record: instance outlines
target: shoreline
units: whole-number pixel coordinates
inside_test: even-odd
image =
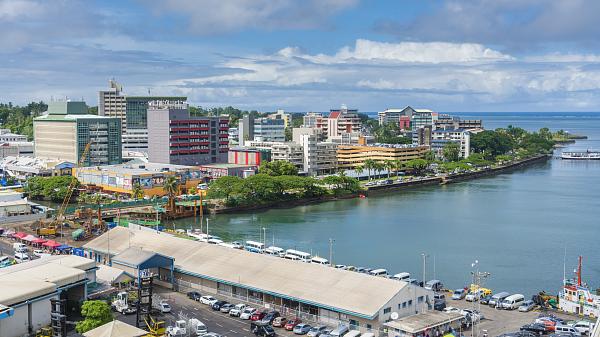
[[[513,170],[550,159],[552,155],[540,155],[497,167],[474,172],[436,177],[432,177],[416,180],[380,186],[373,186],[367,187],[365,191],[358,193],[339,196],[327,196],[316,198],[293,200],[283,203],[277,202],[248,206],[227,207],[215,209],[209,209],[210,214],[223,214],[244,213],[250,211],[267,211],[271,209],[285,209],[300,206],[317,204],[325,202],[340,200],[357,198],[362,194],[367,196],[387,193],[408,188],[437,185],[443,185],[471,180],[491,176]]]

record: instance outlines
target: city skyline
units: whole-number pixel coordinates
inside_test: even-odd
[[[303,111],[326,111],[343,103],[363,111],[379,111],[386,108],[407,106],[427,107],[437,111],[599,111],[600,49],[595,37],[598,32],[593,16],[600,4],[589,0],[544,2],[537,0],[515,1],[384,1],[373,3],[358,0],[296,1],[126,1],[86,2],[71,0],[50,3],[32,0],[0,0],[1,55],[4,60],[0,77],[2,101],[18,104],[54,98],[84,99],[90,105],[97,105],[97,91],[106,88],[109,79],[114,78],[124,85],[124,92],[131,95],[187,95],[191,104],[207,107],[231,105],[243,109]]]

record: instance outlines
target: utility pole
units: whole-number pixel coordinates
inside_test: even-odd
[[[329,258],[330,266],[333,266],[333,244],[335,240],[331,238],[329,238]]]
[[[263,245],[266,245],[266,228],[264,227],[262,227],[263,235]]]
[[[207,216],[206,223],[206,239],[208,242],[209,234],[209,219]]]
[[[476,296],[479,296],[473,302],[473,308],[474,314],[476,310],[477,319],[471,316],[472,322],[471,336],[474,337],[479,336],[479,323],[481,315],[481,289],[483,286],[483,280],[492,274],[488,272],[480,272],[479,265],[479,261],[475,259],[475,262],[471,264],[472,269],[473,282],[476,292]],[[475,309],[477,305],[477,310]]]

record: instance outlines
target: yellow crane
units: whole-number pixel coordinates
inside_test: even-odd
[[[74,176],[67,189],[65,197],[53,220],[45,227],[42,223],[37,230],[37,234],[46,236],[51,235],[55,236],[57,226],[60,222],[64,220],[64,214],[68,205],[70,201],[74,190],[77,184],[77,180]],[[77,167],[85,166],[85,161],[90,150],[91,144],[90,140],[86,145],[77,165]]]

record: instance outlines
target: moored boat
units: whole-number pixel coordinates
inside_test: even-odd
[[[561,155],[561,159],[574,160],[600,160],[600,151],[596,151],[586,150],[588,151],[578,152],[562,152]]]
[[[581,276],[582,264],[582,257],[580,256],[577,270],[576,271],[576,279],[569,280],[565,279],[563,289],[559,295],[559,309],[569,313],[580,315],[595,317],[600,317],[600,295],[594,294],[586,284],[582,282]]]

